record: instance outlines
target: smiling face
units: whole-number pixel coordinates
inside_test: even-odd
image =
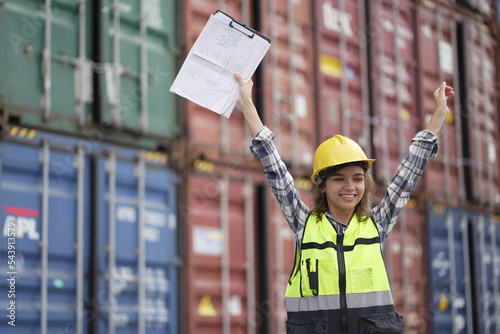
[[[336,219],[347,220],[347,225],[354,212],[357,204],[361,201],[365,192],[365,173],[362,167],[356,166],[350,166],[341,169],[330,176],[325,181],[325,186],[323,189],[326,194],[326,198],[328,203],[328,207],[330,212]]]

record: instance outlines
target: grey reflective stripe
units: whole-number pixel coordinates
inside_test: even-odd
[[[347,300],[347,304],[348,308],[356,308],[378,306],[389,305],[393,305],[392,295],[390,290],[380,291],[366,293],[346,294]]]
[[[340,309],[340,302],[339,295],[321,295],[319,296],[297,297],[285,297],[285,302],[287,311],[292,312],[307,311],[330,310]],[[365,293],[347,294],[346,296],[348,308],[359,308],[389,305],[393,305],[392,293],[387,289],[386,291],[381,291]]]
[[[297,297],[285,297],[285,302],[287,311],[292,312],[306,311],[329,310],[336,309],[340,309],[339,295],[319,295],[321,296]]]

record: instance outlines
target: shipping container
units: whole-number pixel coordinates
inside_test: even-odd
[[[102,67],[100,92],[107,103],[99,111],[99,121],[112,124],[116,128],[140,134],[170,138],[177,136],[180,132],[176,96],[168,92],[176,73],[179,44],[180,21],[178,21],[180,5],[177,1],[126,1],[104,0],[99,2],[95,2],[95,6],[100,5],[94,12],[101,14],[95,20],[101,20],[93,46],[97,49],[102,48],[99,53],[102,58],[96,60]]]
[[[317,125],[317,141],[320,143],[336,134],[341,134],[357,141],[365,150],[366,154],[371,157],[374,153],[371,149],[371,136],[369,94],[368,86],[369,82],[368,63],[369,32],[366,27],[365,1],[342,1],[323,0],[314,2],[314,21],[316,25],[315,32],[314,59],[317,71],[315,81],[318,102],[316,119]]]
[[[10,141],[0,141],[0,185],[2,234],[0,240],[0,303],[1,313],[0,332],[5,333],[50,333],[70,331],[84,333],[88,327],[85,302],[89,292],[89,279],[90,229],[91,225],[90,202],[91,176],[90,159],[82,144],[74,140],[54,142],[54,137],[26,128],[11,128]]]
[[[230,333],[234,332],[265,333],[284,332],[286,316],[283,296],[294,257],[294,239],[265,180],[260,162],[249,153],[250,134],[241,112],[237,109],[226,119],[189,101],[185,101],[186,140],[188,153],[185,190],[186,196],[185,214],[187,242],[185,274],[187,278],[187,312],[186,329],[188,333]],[[307,195],[311,185],[310,178],[312,158],[316,146],[315,115],[315,101],[313,82],[311,3],[307,1],[248,2],[244,1],[203,1],[188,1],[184,7],[184,36],[187,54],[210,16],[219,9],[257,30],[271,39],[271,47],[254,76],[255,103],[262,119],[276,135],[275,142],[282,157]]]
[[[498,333],[500,326],[500,216],[478,211],[473,211],[451,207],[436,203],[429,203],[427,217],[429,257],[430,285],[430,309],[432,333]]]
[[[256,90],[257,94],[256,99],[263,122],[269,126],[276,136],[274,140],[283,160],[300,175],[302,173],[311,173],[312,159],[316,146],[316,136],[315,107],[317,102],[314,90],[314,63],[313,59],[314,45],[312,20],[313,16],[312,2],[303,0],[297,1],[287,0],[263,2],[256,15],[258,15],[259,29],[271,39],[271,45],[268,55],[264,58],[262,76]]]
[[[177,333],[177,268],[181,264],[177,255],[178,242],[177,235],[177,200],[176,189],[178,181],[176,174],[165,167],[167,155],[156,152],[144,152],[114,147],[107,147],[94,155],[95,176],[93,197],[95,201],[95,215],[93,240],[95,243],[93,265],[92,307],[96,313],[95,321],[99,333],[127,333],[132,330],[138,333]]]
[[[416,87],[416,60],[414,56],[414,6],[412,1],[400,1],[396,2],[383,0],[371,1],[337,1],[325,0],[317,2],[315,13],[318,27],[316,31],[316,54],[318,69],[316,82],[319,99],[317,119],[320,142],[338,133],[354,139],[362,146],[369,157],[377,159],[372,172],[377,182],[384,184],[388,181],[399,162],[406,153],[411,139],[418,130]]]
[[[314,134],[314,102],[312,86],[312,65],[310,61],[312,49],[309,2],[303,1],[286,1],[269,3],[259,2],[250,3],[242,1],[205,1],[202,6],[200,1],[190,1],[185,3],[184,18],[185,41],[187,54],[211,15],[219,9],[257,30],[271,39],[271,48],[266,55],[255,77],[255,103],[263,120],[276,134],[275,140],[284,159],[296,168],[310,168],[315,141]],[[246,164],[247,160],[243,158],[248,154],[249,133],[242,114],[239,110],[235,110],[228,120],[196,104],[186,101],[185,105],[187,140],[191,151],[200,152],[208,161],[228,160],[237,164]]]
[[[14,315],[16,333],[123,333],[132,330],[143,333],[177,333],[177,268],[180,264],[177,254],[177,176],[167,165],[168,158],[165,153],[140,150],[25,128],[11,127],[7,136],[0,141],[2,230],[0,245],[1,292],[5,293],[0,302],[6,316]],[[2,332],[11,333],[13,328],[7,321],[2,321],[0,328]],[[15,305],[15,310],[8,310],[9,305]]]
[[[5,1],[0,8],[0,21],[2,60],[0,67],[0,105],[4,116],[19,120],[23,125],[42,126],[48,121],[51,129],[64,129],[75,132],[92,117],[92,80],[93,66],[91,60],[91,45],[90,16],[84,13],[91,13],[90,2],[71,3],[64,1],[44,2],[28,1]]]
[[[366,28],[369,33],[369,41],[368,45],[369,55],[368,61],[371,85],[369,85],[372,118],[373,122],[372,133],[373,158],[377,159],[373,173],[377,181],[383,184],[387,183],[403,157],[407,154],[410,141],[421,128],[418,119],[418,99],[416,93],[416,76],[417,60],[415,56],[414,6],[412,1],[392,1],[378,0],[366,2],[367,21]]]
[[[256,313],[257,291],[261,282],[256,280],[256,248],[257,244],[255,220],[258,214],[255,183],[249,178],[235,178],[224,172],[198,173],[190,175],[186,184],[186,201],[180,204],[180,216],[186,223],[185,273],[187,277],[184,283],[187,312],[185,333],[256,333],[260,322]]]
[[[249,153],[248,149],[249,133],[241,112],[234,110],[229,120],[188,100],[183,100],[183,112],[186,131],[186,143],[193,159],[200,158],[209,161],[223,161],[238,165],[247,164]],[[253,12],[248,3],[244,4],[238,1],[226,2],[222,1],[201,1],[185,1],[183,6],[183,26],[184,56],[188,53],[210,17],[217,10],[221,10],[238,20],[253,27],[250,20]]]
[[[397,223],[384,244],[384,258],[390,283],[394,301],[397,312],[404,315],[405,333],[428,333],[429,328],[428,315],[428,299],[427,295],[428,283],[428,277],[424,274],[427,270],[427,262],[426,253],[424,249],[425,245],[422,241],[426,238],[425,214],[416,205],[416,201],[413,197],[399,216]]]
[[[25,0],[21,1],[5,1],[0,8],[0,47],[3,53],[0,69],[0,109],[3,117],[11,123],[78,136],[99,136],[108,140],[154,149],[180,134],[177,103],[174,95],[167,93],[173,80],[179,52],[177,1],[86,1],[74,2],[58,0],[45,2]]]
[[[430,196],[434,199],[454,204],[468,202],[491,208],[498,207],[500,203],[500,171],[494,166],[498,163],[500,136],[498,126],[498,89],[495,64],[498,56],[498,46],[497,42],[486,26],[459,12],[435,5],[431,7],[423,5],[418,7],[417,18],[418,53],[420,68],[419,75],[422,115],[425,123],[436,106],[432,95],[437,83],[445,81],[454,87],[455,95],[448,103],[451,111],[448,115],[439,140],[440,151],[436,160],[430,162],[426,170],[425,185]]]
[[[448,5],[454,6],[457,10],[464,12],[470,15],[475,15],[483,17],[485,20],[490,19],[494,17],[496,12],[495,4],[496,0],[447,0],[444,2],[448,2]]]

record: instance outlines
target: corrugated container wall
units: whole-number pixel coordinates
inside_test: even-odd
[[[238,165],[247,164],[249,155],[248,147],[249,139],[249,132],[244,122],[242,112],[234,111],[229,119],[221,118],[223,117],[185,99],[183,107],[183,112],[185,116],[186,135],[185,139],[188,146],[189,163],[198,158],[219,163],[223,162]],[[243,8],[238,1],[231,2],[226,9],[223,1],[185,1],[184,6],[184,22],[185,54],[187,54],[211,15],[218,9],[225,11],[230,15],[243,22],[250,22],[252,11],[248,6]]]
[[[400,1],[396,3],[392,1],[378,0],[368,2],[367,31],[369,31],[370,41],[369,45],[370,55],[369,62],[370,82],[369,88],[371,96],[372,130],[373,158],[377,159],[373,173],[377,181],[384,185],[391,177],[402,158],[406,155],[411,140],[418,130],[421,130],[417,111],[419,106],[416,91],[416,71],[414,22],[414,14],[413,1]]]
[[[274,141],[281,156],[294,178],[302,200],[306,203],[310,202],[312,184],[310,180],[313,154],[316,148],[317,134],[315,121],[318,100],[314,87],[314,58],[315,42],[313,36],[313,24],[314,10],[312,2],[304,0],[298,1],[283,0],[263,2],[260,13],[261,30],[271,38],[271,47],[264,61],[264,70],[261,77],[263,95],[262,116],[264,121],[276,135]],[[261,277],[260,282],[267,281],[267,292],[260,296],[260,311],[266,321],[261,329],[273,333],[286,332],[286,311],[284,305],[284,294],[293,264],[295,252],[295,239],[274,196],[266,182],[263,186],[266,192],[262,195],[266,207],[260,208],[266,220],[266,225],[263,230],[267,245],[267,264],[262,263],[258,266],[268,273]]]
[[[317,128],[318,132],[318,142],[322,142],[336,134],[342,134],[359,142],[369,156],[373,155],[370,149],[370,114],[368,100],[368,70],[367,66],[368,46],[368,32],[365,27],[365,12],[364,1],[339,1],[323,0],[314,2],[315,6],[315,18],[316,25],[315,48],[319,71],[316,77],[316,84],[318,96]]]
[[[313,52],[314,48],[311,22],[312,14],[310,1],[297,1],[283,0],[281,1],[271,1],[261,5],[260,13],[261,30],[271,38],[271,48],[263,63],[264,70],[262,91],[263,97],[262,116],[264,123],[269,125],[276,136],[275,142],[282,158],[290,168],[297,170],[301,168],[309,173],[311,167],[313,154],[316,147],[315,112],[316,97],[314,93],[314,71]]]
[[[184,194],[186,199],[180,206],[183,229],[187,242],[185,250],[186,265],[183,269],[187,278],[185,286],[187,316],[185,325],[187,333],[226,333],[242,331],[250,333],[286,332],[283,296],[292,265],[294,252],[294,238],[265,180],[262,165],[249,152],[250,134],[241,112],[236,110],[226,119],[189,101],[185,101],[186,142],[188,153]],[[254,100],[263,120],[276,134],[275,141],[283,159],[291,169],[306,200],[311,184],[309,178],[316,137],[314,126],[315,99],[313,95],[313,69],[312,54],[313,48],[310,1],[280,1],[264,2],[232,1],[190,1],[184,3],[184,28],[187,54],[212,13],[220,9],[271,38],[271,47],[254,79]]]
[[[114,141],[155,150],[159,146],[168,146],[170,140],[179,134],[176,98],[167,92],[174,78],[178,53],[177,22],[176,2],[170,1],[68,1],[4,1],[0,7],[0,48],[3,52],[0,67],[0,109],[5,122],[100,140]]]
[[[211,14],[220,9],[271,37],[271,47],[255,77],[255,101],[261,117],[276,135],[275,141],[282,157],[296,179],[296,185],[306,203],[311,197],[310,166],[317,143],[339,133],[359,141],[369,156],[378,159],[373,172],[379,188],[375,200],[380,200],[384,186],[407,151],[411,138],[424,127],[435,106],[432,93],[444,79],[455,88],[456,96],[449,102],[452,112],[439,139],[440,151],[438,160],[429,162],[424,178],[418,186],[385,247],[385,255],[397,309],[404,314],[407,331],[414,334],[432,330],[433,323],[429,318],[429,289],[433,287],[425,274],[429,269],[425,240],[428,233],[425,204],[429,197],[464,204],[474,203],[490,210],[498,207],[499,173],[491,167],[499,153],[498,123],[497,89],[490,74],[497,46],[491,34],[477,21],[481,14],[465,15],[465,3],[440,7],[439,3],[383,0],[370,1],[322,0],[312,2],[279,0],[266,2],[226,1],[201,2],[192,0],[184,3],[185,54],[189,51]],[[181,205],[183,232],[186,236],[185,258],[186,332],[193,333],[200,331],[229,333],[235,330],[245,330],[249,333],[280,333],[286,330],[283,297],[293,258],[294,238],[262,174],[260,164],[248,152],[250,136],[241,113],[236,109],[228,120],[185,100],[187,154],[185,200]],[[475,101],[466,133],[462,125],[469,117],[459,107]],[[481,185],[483,190],[470,189],[470,196],[466,196],[467,183]],[[471,135],[466,146],[462,137]]]
[[[422,5],[418,7],[418,55],[420,59],[420,90],[423,113],[427,122],[435,104],[432,94],[436,82],[445,81],[454,87],[456,94],[449,104],[451,112],[448,116],[440,138],[440,152],[436,161],[431,161],[426,171],[425,182],[428,194],[433,198],[450,203],[472,203],[490,209],[500,207],[500,173],[497,167],[500,150],[500,133],[497,126],[499,114],[497,102],[498,86],[495,82],[496,78],[495,60],[498,55],[497,42],[489,32],[488,27],[470,17],[444,7],[434,5],[430,7]]]
[[[432,333],[497,333],[500,329],[500,217],[482,212],[466,210],[450,207],[437,203],[429,203],[428,210],[428,231],[430,283],[430,309],[432,329]]]
[[[67,140],[59,149],[51,136],[41,134],[32,129],[13,127],[8,142],[1,140],[0,145],[0,204],[1,208],[0,263],[0,303],[2,319],[0,329],[1,333],[32,333],[63,332],[69,328],[85,333],[89,326],[85,319],[89,318],[85,305],[89,292],[91,219],[90,208],[91,201],[90,192],[92,184],[90,159],[80,142]]]
[[[142,333],[177,333],[177,272],[178,260],[177,256],[176,175],[167,165],[167,157],[164,153],[139,150],[14,126],[0,142],[0,216],[2,233],[0,237],[0,277],[2,318],[10,320],[0,322],[0,332],[5,333],[126,333],[132,329]]]
[[[185,3],[185,25],[186,51],[190,49],[211,14],[219,8],[241,21],[255,27],[252,20],[257,16],[263,24],[261,32],[270,37],[272,46],[263,62],[263,66],[266,70],[264,82],[267,85],[260,87],[256,82],[255,89],[256,93],[265,102],[258,111],[263,115],[263,119],[276,133],[276,141],[285,160],[292,162],[295,168],[305,165],[310,165],[314,148],[313,118],[314,102],[312,94],[312,75],[310,59],[312,50],[311,34],[309,22],[309,6],[307,2],[274,2],[256,9],[247,2],[232,1],[227,3],[221,2],[205,3],[202,7],[196,0]],[[247,164],[248,156],[249,133],[241,113],[236,110],[229,119],[223,119],[201,107],[186,100],[186,114],[187,140],[191,154],[195,156],[203,155],[205,159],[213,161],[227,160],[229,156],[234,164]],[[301,156],[296,152],[305,152]],[[258,14],[253,13],[259,9]]]
[[[187,202],[181,204],[181,216],[187,223],[187,264],[186,273],[189,278],[185,287],[187,310],[187,333],[226,333],[250,331],[255,325],[254,317],[255,313],[257,283],[255,279],[255,227],[254,222],[257,205],[254,182],[250,179],[230,177],[227,173],[217,173],[190,175],[186,186],[193,190],[188,192]]]

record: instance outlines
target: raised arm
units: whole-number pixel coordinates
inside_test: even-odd
[[[252,91],[253,83],[251,79],[245,83],[239,74],[235,74],[234,77],[238,82],[240,86],[240,95],[238,101],[238,103],[243,113],[251,132],[253,138],[264,126],[258,114],[252,99]]]
[[[434,91],[433,95],[436,103],[436,108],[430,120],[425,129],[432,132],[436,135],[438,135],[446,118],[446,116],[449,111],[447,106],[447,102],[448,96],[454,96],[454,91],[452,87],[446,85],[446,82],[444,82]]]

